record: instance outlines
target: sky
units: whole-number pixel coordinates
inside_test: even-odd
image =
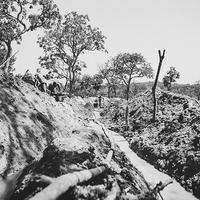
[[[99,52],[86,52],[79,58],[86,63],[87,68],[82,71],[82,74],[86,74],[93,75],[98,73],[98,65],[106,62],[111,57],[115,56],[119,53],[141,53],[151,65],[154,70],[155,78],[158,66],[159,59],[158,50],[166,50],[159,77],[160,82],[172,65],[180,74],[180,79],[177,80],[177,83],[184,84],[192,84],[200,80],[200,0],[53,0],[59,7],[61,14],[65,15],[75,10],[79,14],[88,15],[90,19],[90,24],[94,27],[98,27],[106,37],[105,46],[109,53]],[[23,40],[21,45],[14,45],[13,52],[20,51],[16,54],[17,60],[15,65],[16,73],[22,74],[28,69],[34,74],[39,66],[38,61],[38,57],[45,54],[37,43],[37,35],[42,34],[41,30],[27,33],[23,35]],[[154,80],[154,79],[139,78],[135,82]]]

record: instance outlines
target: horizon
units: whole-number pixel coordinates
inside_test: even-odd
[[[98,27],[107,38],[105,42],[105,46],[109,53],[97,52],[86,52],[79,58],[87,63],[87,68],[82,70],[82,74],[95,75],[98,71],[98,64],[104,64],[109,58],[121,53],[141,53],[151,65],[154,70],[154,79],[141,78],[134,81],[143,82],[154,81],[157,71],[159,59],[158,50],[166,50],[159,78],[160,82],[172,65],[180,74],[180,79],[176,79],[178,84],[193,84],[200,80],[200,34],[200,0],[194,0],[190,1],[184,0],[150,0],[152,1],[144,0],[128,0],[124,1],[118,0],[101,1],[85,0],[66,0],[68,1],[53,0],[58,6],[62,15],[75,11],[79,14],[89,15],[91,27]],[[38,63],[38,57],[44,53],[37,43],[37,35],[42,33],[42,30],[25,33],[22,38],[22,45],[13,45],[13,54],[18,50],[17,59],[15,64],[16,72],[23,74],[28,69],[35,74],[36,68],[40,67]]]

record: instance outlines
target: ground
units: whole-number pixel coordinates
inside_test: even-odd
[[[129,105],[130,127],[129,131],[125,131],[124,111],[127,104],[126,101],[119,99],[112,99],[105,107],[101,114],[103,117],[102,122],[108,125],[108,128],[118,132],[126,138],[134,152],[152,164],[158,169],[167,173],[172,177],[173,177],[187,190],[193,193],[196,197],[200,198],[200,120],[200,102],[193,98],[158,89],[156,93],[158,101],[156,120],[154,123],[152,122],[153,110],[153,99],[151,89],[137,95],[133,98],[129,100],[128,105]]]
[[[66,174],[93,169],[100,167],[107,170],[98,176],[81,184],[71,188],[57,199],[109,199],[114,196],[118,199],[129,199],[134,197],[136,199],[158,199],[155,193],[145,180],[143,176],[130,162],[124,153],[120,151],[117,145],[113,144],[103,128],[95,119],[93,103],[93,99],[83,99],[79,97],[70,98],[66,97],[62,98],[62,101],[57,101],[52,97],[29,84],[18,79],[13,83],[5,83],[0,85],[0,125],[1,129],[0,136],[0,145],[5,148],[5,152],[1,152],[0,173],[2,177],[0,184],[1,190],[0,195],[1,199],[13,199],[18,200],[29,199],[41,191],[51,183],[57,180],[56,178]],[[113,149],[114,153],[112,159],[109,164],[105,160],[108,153],[112,152]]]

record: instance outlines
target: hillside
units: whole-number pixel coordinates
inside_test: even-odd
[[[196,197],[200,198],[200,120],[200,102],[190,97],[158,89],[156,93],[158,101],[157,114],[155,124],[151,121],[153,113],[153,98],[150,89],[137,95],[128,102],[130,110],[130,131],[124,131],[125,124],[124,115],[124,111],[126,106],[126,102],[120,99],[112,99],[105,107],[101,114],[104,118],[103,123],[108,124],[108,128],[118,132],[126,138],[134,152],[154,165],[158,169],[167,173],[174,178],[189,191],[193,192]]]
[[[1,148],[6,150],[1,152],[0,173],[2,177],[0,184],[0,199],[22,200],[32,198],[55,180],[62,175],[103,166],[108,170],[104,173],[80,185],[76,185],[62,195],[59,199],[110,199],[113,195],[119,199],[129,199],[128,195],[137,199],[157,199],[156,195],[145,180],[142,174],[132,165],[127,157],[119,149],[117,145],[113,145],[110,138],[106,135],[104,130],[94,118],[93,107],[90,103],[91,99],[83,99],[76,97],[71,99],[66,97],[63,102],[58,102],[52,97],[45,93],[41,92],[31,85],[20,80],[16,80],[15,84],[5,83],[0,85],[0,125],[1,129],[0,134],[0,142]],[[109,164],[104,160],[111,149],[111,147],[114,152],[113,158]]]

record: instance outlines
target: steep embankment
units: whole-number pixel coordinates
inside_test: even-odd
[[[14,88],[12,87],[6,87],[0,84],[0,125],[1,129],[0,134],[0,142],[5,148],[6,153],[5,154],[7,163],[1,163],[0,172],[4,171],[4,173],[12,172],[17,170],[37,157],[41,157],[43,151],[55,138],[66,137],[70,135],[74,129],[82,127],[87,122],[83,120],[92,114],[86,111],[81,112],[80,108],[76,108],[75,100],[68,99],[66,103],[56,102],[55,99],[47,94],[41,92],[32,86],[22,82]],[[1,165],[6,164],[6,167]],[[79,109],[79,112],[75,112]],[[6,171],[3,169],[6,168]]]
[[[161,170],[167,172],[170,176],[175,177],[178,182],[188,190],[194,193],[195,196],[200,197],[200,116],[200,105],[198,101],[187,96],[180,95],[165,91],[158,90],[157,92],[158,106],[156,120],[155,124],[151,122],[153,111],[153,98],[150,90],[138,95],[129,101],[130,113],[130,131],[125,132],[124,129],[125,124],[124,121],[124,116],[125,102],[116,99],[108,104],[101,115],[105,115],[105,119],[110,121],[109,125],[110,129],[121,132],[125,136],[134,152],[138,153],[143,158]]]
[[[6,176],[7,174],[16,172],[24,168],[17,182],[17,186],[13,194],[11,188],[15,187],[11,184],[16,182],[16,180],[11,181],[6,177],[2,179],[0,185],[5,184],[9,184],[5,187],[5,192],[0,191],[1,199],[20,199],[30,198],[40,191],[56,179],[55,178],[67,173],[94,168],[100,165],[105,165],[104,160],[111,147],[111,142],[104,132],[101,127],[92,120],[94,116],[91,111],[92,105],[88,109],[84,107],[85,102],[80,98],[66,99],[62,102],[56,102],[54,98],[46,94],[39,91],[32,86],[18,79],[15,85],[0,85],[0,125],[1,129],[0,134],[0,143],[5,149],[5,153],[1,155],[0,170],[1,175]],[[114,195],[121,199],[128,199],[127,194],[134,196],[138,194],[137,200],[141,198],[151,190],[140,172],[135,168],[115,144],[114,155],[111,164],[112,169],[94,179],[79,186],[74,187],[64,194],[61,198],[80,199],[104,199]],[[155,194],[150,193],[155,197],[151,199],[156,199]],[[7,194],[12,197],[8,198]]]

